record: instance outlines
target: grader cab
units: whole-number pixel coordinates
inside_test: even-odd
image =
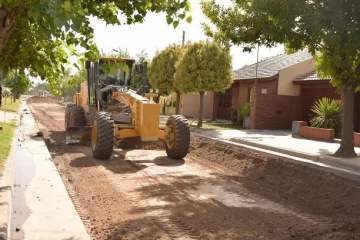
[[[117,58],[103,58],[98,61],[86,61],[87,77],[87,81],[82,83],[80,88],[80,92],[74,96],[74,103],[67,105],[65,111],[66,142],[71,143],[82,142],[90,140],[93,156],[98,159],[109,159],[113,151],[114,144],[117,139],[136,138],[140,138],[144,142],[158,141],[160,139],[164,139],[164,147],[168,156],[174,159],[181,159],[185,157],[189,151],[190,137],[190,132],[187,119],[180,115],[174,115],[169,117],[165,126],[160,128],[160,105],[152,100],[157,95],[152,93],[146,93],[147,84],[146,73],[146,64],[139,66],[134,66],[135,61],[131,59]],[[133,67],[142,72],[143,80],[143,94],[141,95],[134,90],[130,89],[131,74]]]

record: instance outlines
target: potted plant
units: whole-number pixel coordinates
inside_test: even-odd
[[[313,128],[314,127],[329,129],[334,129],[335,131],[336,136],[339,137],[340,133],[341,125],[341,101],[336,99],[322,98],[317,100],[316,100],[313,105],[311,110],[316,115],[310,120],[310,124]]]
[[[240,113],[241,118],[242,116],[243,124],[243,128],[248,129],[251,127],[250,114],[251,116],[251,107],[250,103],[248,103],[244,104],[241,108]]]
[[[236,108],[232,108],[231,113],[231,120],[233,124],[239,123],[238,122],[238,109]]]

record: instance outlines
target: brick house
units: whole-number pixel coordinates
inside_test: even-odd
[[[260,129],[291,129],[293,120],[304,121],[309,121],[313,116],[311,108],[315,100],[325,97],[341,99],[340,95],[330,83],[330,79],[323,79],[318,77],[315,70],[315,62],[311,55],[305,51],[301,51],[290,55],[282,54],[260,61],[258,65],[258,76],[256,80],[256,63],[234,71],[235,80],[231,87],[223,93],[206,92],[204,102],[204,118],[221,119],[230,120],[232,109],[240,106],[246,103],[252,103],[251,118],[251,128]],[[192,94],[182,94],[180,113],[189,118],[194,118],[198,117],[199,105],[199,96],[196,92]],[[354,126],[356,132],[360,132],[360,93],[355,94],[355,122]]]
[[[311,107],[314,101],[322,97],[340,98],[340,96],[330,84],[328,79],[321,79],[316,75],[315,66],[315,62],[310,53],[306,51],[301,51],[290,55],[282,54],[263,60],[258,63],[258,72],[256,80],[256,64],[245,66],[238,70],[234,71],[235,78],[232,87],[224,93],[214,93],[213,116],[214,119],[231,119],[231,110],[240,106],[248,102],[252,103],[251,116],[251,128],[258,129],[291,129],[293,119],[294,120],[308,121],[312,116]],[[359,129],[360,119],[360,104],[355,104],[357,109],[355,129]],[[360,97],[358,93],[355,100],[360,103]]]
[[[300,85],[294,85],[292,81],[296,79],[300,76],[311,72],[315,70],[314,61],[310,53],[305,51],[301,51],[290,55],[282,54],[263,60],[258,63],[258,71],[256,79],[256,63],[234,71],[235,78],[232,87],[224,93],[217,93],[214,95],[213,118],[220,119],[231,119],[231,108],[236,108],[248,102],[252,102],[251,117],[251,127],[257,129],[290,129],[293,120],[298,119]]]

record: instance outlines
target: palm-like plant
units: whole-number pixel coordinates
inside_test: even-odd
[[[336,131],[338,131],[341,124],[341,101],[339,100],[326,98],[322,98],[315,101],[313,105],[311,110],[316,114],[316,116],[310,120],[310,125],[313,127],[324,128],[329,129],[333,129]]]

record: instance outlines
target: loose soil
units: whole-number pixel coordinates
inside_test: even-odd
[[[126,152],[127,161],[121,160],[125,152],[115,151],[113,157],[106,162],[93,159],[89,146],[65,145],[65,139],[63,113],[64,107],[55,100],[44,98],[30,98],[28,102],[33,114],[38,121],[49,150],[74,203],[92,238],[97,240],[108,239],[277,239],[360,239],[360,184],[325,171],[267,156],[243,148],[220,142],[195,136],[191,136],[191,151],[184,161],[175,161],[167,159],[162,151],[150,151],[162,149],[163,143],[141,144],[135,139],[120,143],[125,150],[135,145],[140,149],[148,149],[148,153],[132,151]]]

